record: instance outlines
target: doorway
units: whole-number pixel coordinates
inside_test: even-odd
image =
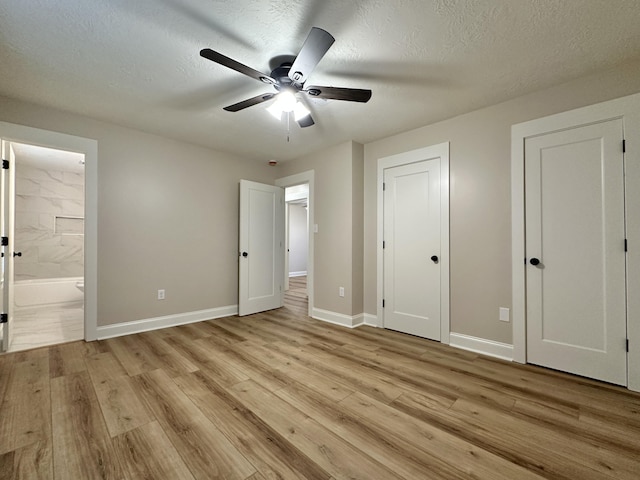
[[[302,199],[306,194],[306,226],[307,230],[306,273],[304,285],[301,277],[289,277],[290,266],[288,257],[285,263],[285,277],[284,281],[285,287],[285,302],[289,300],[293,303],[297,303],[299,307],[298,311],[312,317],[314,306],[314,234],[315,230],[314,219],[314,170],[301,173],[282,178],[276,180],[276,185],[295,193],[289,197],[291,201],[305,203]],[[303,299],[306,291],[306,306]],[[292,287],[297,290],[292,292]],[[295,270],[299,273],[303,270]],[[296,296],[300,298],[290,298]],[[289,235],[287,231],[287,240]]]
[[[8,183],[8,226],[9,250],[8,255],[10,292],[8,309],[13,318],[13,332],[8,351],[16,351],[84,339],[84,154],[8,141],[5,149],[10,151]]]
[[[307,270],[309,245],[308,196],[309,185],[305,184],[285,188],[286,216],[285,284],[284,305],[293,311],[302,312],[306,315],[308,311],[307,284]]]
[[[378,164],[378,241],[377,252],[378,296],[378,324],[383,327],[439,341],[448,344],[450,335],[449,318],[449,143],[429,147],[379,159]]]
[[[2,285],[2,324],[0,330],[0,350],[6,351],[13,342],[13,333],[20,333],[20,325],[14,325],[14,315],[24,309],[37,309],[45,304],[47,310],[54,311],[61,292],[68,301],[64,301],[64,312],[58,313],[61,321],[79,317],[76,327],[78,332],[54,341],[46,340],[47,344],[79,338],[93,341],[97,336],[97,141],[23,126],[0,122],[0,137],[4,162],[2,189],[3,280]],[[66,172],[67,183],[53,181],[48,171],[31,164],[25,158],[32,156],[36,150],[45,156],[61,156],[79,162],[84,159],[84,165],[77,164],[73,167],[84,172],[84,187],[71,180],[78,172]],[[75,202],[76,210],[39,212],[37,208],[55,205],[65,209]],[[34,313],[38,330],[44,330],[42,320],[44,313]],[[49,200],[37,198],[36,191],[49,195]],[[35,343],[20,348],[21,340],[11,349],[35,347]],[[60,170],[52,177],[65,178],[65,172]],[[65,197],[73,190],[79,198],[71,199]],[[28,175],[29,171],[40,177],[40,183]],[[16,162],[19,168],[17,186],[14,180],[16,175]],[[55,188],[55,183],[63,184],[60,191]],[[46,239],[42,245],[33,242]],[[64,263],[64,258],[76,260]]]

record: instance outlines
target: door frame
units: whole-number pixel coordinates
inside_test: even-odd
[[[377,237],[376,250],[377,258],[376,262],[377,274],[377,325],[384,328],[384,310],[382,306],[382,301],[384,297],[384,262],[383,257],[384,205],[383,185],[384,169],[440,158],[440,180],[441,184],[440,195],[441,206],[440,219],[440,241],[441,245],[440,258],[440,270],[441,338],[440,342],[444,344],[450,344],[450,275],[449,228],[449,141],[434,145],[378,159],[377,172]]]
[[[308,316],[312,318],[312,314],[314,307],[314,229],[315,191],[314,182],[315,170],[307,171],[281,178],[275,180],[275,185],[285,188],[307,183],[309,187],[308,194],[308,245],[307,268],[307,285],[308,307]],[[285,275],[288,275],[288,271],[285,271]]]
[[[626,139],[625,166],[625,205],[626,236],[629,246],[626,262],[627,292],[640,291],[640,145],[636,143],[640,135],[640,93],[629,96],[513,125],[511,132],[512,273],[513,361],[526,364],[526,307],[525,252],[525,224],[524,143],[527,138],[609,120],[622,119],[624,135]],[[627,385],[630,390],[640,391],[640,296],[627,295],[627,337],[629,341],[629,351],[627,355]]]
[[[55,132],[0,121],[0,138],[10,142],[31,144],[56,149],[81,153],[85,154],[85,218],[84,223],[85,233],[84,260],[85,294],[84,325],[84,339],[88,341],[97,340],[97,275],[98,253],[97,247],[98,233],[98,144],[96,140]]]

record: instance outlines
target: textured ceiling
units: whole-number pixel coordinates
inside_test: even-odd
[[[63,0],[1,0],[0,5],[0,94],[89,116],[260,160],[287,160],[349,139],[364,143],[450,117],[640,57],[640,0],[317,0]],[[288,143],[286,125],[275,121],[266,111],[267,103],[235,113],[224,112],[222,107],[273,89],[269,86],[199,57],[201,48],[211,48],[268,74],[272,57],[297,54],[312,26],[322,27],[337,39],[311,76],[309,84],[372,89],[373,95],[368,104],[314,100],[310,101],[316,125],[302,130],[294,122]]]

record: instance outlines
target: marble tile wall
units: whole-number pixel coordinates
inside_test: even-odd
[[[22,252],[22,256],[15,259],[15,280],[69,277],[84,276],[83,234],[73,233],[80,230],[77,222],[83,222],[84,208],[84,173],[43,169],[16,161],[15,250]],[[81,220],[67,220],[68,217]],[[73,223],[73,228],[66,228]]]

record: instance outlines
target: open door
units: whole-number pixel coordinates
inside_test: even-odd
[[[11,231],[13,223],[11,218],[13,214],[14,183],[13,179],[15,163],[13,151],[9,142],[1,141],[2,164],[0,183],[0,233],[2,240],[0,249],[1,253],[0,264],[1,269],[0,276],[0,322],[2,335],[0,343],[0,352],[6,352],[11,347],[11,323],[13,315],[13,300],[11,291],[13,283],[13,243],[14,239]]]
[[[283,303],[283,294],[285,242],[285,209],[283,188],[249,181],[241,179],[240,186],[239,251],[239,315],[242,316],[281,307]]]

